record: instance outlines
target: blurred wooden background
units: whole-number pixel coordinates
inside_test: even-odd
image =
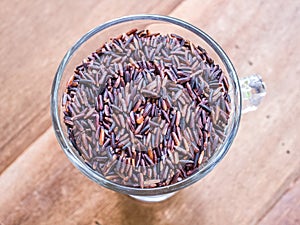
[[[223,224],[228,225],[239,224],[300,224],[300,131],[300,108],[299,104],[300,94],[300,0],[214,1],[181,0],[165,1],[156,0],[150,1],[107,1],[103,0],[69,1],[14,1],[2,0],[0,4],[0,65],[2,69],[0,79],[0,119],[0,224],[90,224],[94,225],[121,224]],[[57,68],[65,53],[84,33],[107,20],[126,15],[139,13],[151,13],[168,15],[180,18],[197,26],[212,36],[224,49],[232,60],[239,75],[244,76],[253,73],[261,73],[267,85],[267,95],[257,111],[243,116],[239,132],[231,149],[223,161],[203,180],[180,192],[172,198],[162,203],[146,204],[98,186],[89,180],[73,167],[59,147],[51,127],[49,103],[52,81]]]

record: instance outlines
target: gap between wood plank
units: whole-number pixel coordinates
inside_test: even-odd
[[[44,127],[44,126],[39,126],[41,127],[37,127],[37,129],[43,128],[39,134],[35,136],[33,135],[32,141],[24,145],[20,146],[19,147],[19,148],[22,147],[22,148],[17,154],[13,155],[12,155],[6,159],[6,163],[7,163],[5,167],[0,169],[0,175],[19,157],[24,151],[42,135],[46,132],[49,127],[49,126]],[[17,137],[18,139],[18,135],[23,132],[24,128],[28,126],[30,124],[34,123],[34,122],[36,119],[36,117],[33,117],[19,129],[21,131],[11,137],[8,142],[5,143],[1,148],[2,149],[6,149],[4,148],[8,146],[6,145],[10,145]],[[49,111],[46,105],[46,110],[44,107],[41,111],[40,110],[38,114],[44,111],[50,112]],[[44,123],[45,126],[46,124],[48,120],[46,119],[43,123],[38,125],[42,125]],[[19,146],[9,146],[12,147],[17,147]],[[26,137],[29,138],[30,140],[30,137]]]
[[[160,14],[163,15],[170,16],[170,14],[171,14],[175,11],[177,11],[175,10],[187,0],[180,0],[180,1],[177,5],[173,5],[172,9],[171,7],[168,13],[167,11],[165,14]]]
[[[274,209],[278,202],[292,189],[293,189],[297,182],[300,178],[300,174],[298,172],[297,174],[293,174],[289,177],[288,177],[284,183],[284,184],[288,183],[288,185],[282,185],[286,187],[280,187],[278,191],[282,190],[281,192],[276,199],[260,217],[254,224],[258,225],[265,217],[267,217],[270,212]]]

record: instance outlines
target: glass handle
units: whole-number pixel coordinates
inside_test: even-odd
[[[240,79],[240,83],[242,96],[242,113],[245,113],[256,110],[261,101],[266,94],[266,86],[262,79],[259,75],[251,75]]]

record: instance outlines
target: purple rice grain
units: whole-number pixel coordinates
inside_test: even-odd
[[[214,64],[203,48],[195,46],[190,42],[176,34],[162,35],[158,33],[152,34],[147,30],[132,29],[127,33],[112,39],[86,58],[81,65],[77,66],[73,75],[69,80],[65,91],[62,97],[62,106],[64,110],[64,122],[67,127],[70,141],[79,154],[91,168],[113,182],[128,186],[144,188],[152,188],[174,184],[197,172],[215,152],[222,143],[226,136],[225,130],[230,116],[230,98],[228,94],[229,84],[228,79],[219,66]]]

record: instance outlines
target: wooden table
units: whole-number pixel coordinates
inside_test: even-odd
[[[300,61],[300,2],[296,0],[218,1],[179,0],[169,1],[95,1],[52,1],[30,0],[21,2],[4,0],[0,4],[0,31],[1,81],[0,140],[0,224],[102,224],[230,224],[300,224],[300,138],[299,133],[300,117]],[[268,88],[268,93],[262,104],[256,112],[243,115],[239,132],[230,151],[223,161],[203,180],[180,192],[172,198],[162,203],[146,204],[98,186],[89,180],[73,167],[59,147],[51,127],[49,100],[51,85],[57,67],[68,48],[88,30],[110,19],[121,16],[139,13],[154,13],[178,17],[200,27],[221,44],[232,60],[239,75],[244,76],[255,72],[262,74]]]

